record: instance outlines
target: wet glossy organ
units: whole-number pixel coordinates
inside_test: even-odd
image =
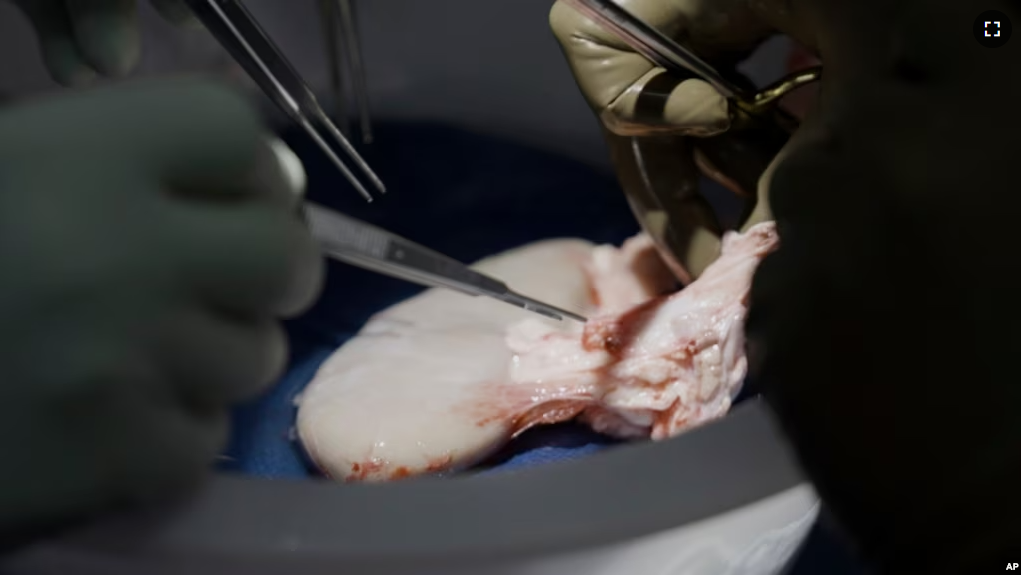
[[[672,280],[648,239],[640,235],[617,248],[570,240],[541,242],[484,260],[476,267],[507,282],[513,289],[559,306],[588,312],[588,324],[548,321],[504,304],[433,289],[381,312],[326,362],[300,398],[298,433],[313,461],[332,478],[349,481],[377,481],[462,468],[480,461],[529,426],[577,418],[603,432],[619,436],[665,438],[726,413],[746,371],[742,329],[751,277],[758,262],[778,244],[772,222],[726,237],[722,255],[693,285],[671,295]]]

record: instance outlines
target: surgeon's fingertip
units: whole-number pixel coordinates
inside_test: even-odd
[[[52,79],[62,86],[69,88],[76,88],[88,86],[94,83],[98,76],[96,71],[82,64],[76,60],[72,61],[66,58],[56,57],[58,58],[46,58],[46,66]]]
[[[323,257],[314,240],[309,236],[298,253],[294,255],[292,262],[292,273],[289,288],[279,307],[279,313],[282,318],[288,319],[303,315],[316,302],[324,287],[325,273],[325,263]]]
[[[79,87],[88,85],[95,80],[97,76],[96,71],[87,66],[69,38],[63,37],[56,37],[47,39],[40,39],[40,48],[44,66],[53,80],[64,87]]]
[[[125,75],[132,70],[140,58],[140,34],[137,19],[137,8],[133,0],[105,0],[101,2],[68,2],[67,7],[75,39],[87,62],[102,75],[117,77]]]
[[[152,0],[151,4],[163,19],[174,25],[190,29],[198,29],[202,27],[201,23],[188,6],[181,0]]]
[[[80,44],[87,60],[100,74],[112,77],[123,77],[132,71],[140,60],[141,49],[138,31],[135,26],[113,26],[106,30],[86,30],[80,33]]]
[[[287,365],[289,350],[286,334],[280,322],[271,322],[263,327],[265,343],[260,361],[262,368],[262,372],[259,378],[251,383],[252,385],[249,389],[242,392],[241,396],[237,400],[241,401],[250,400],[257,397],[264,392],[283,375]]]
[[[552,6],[548,15],[548,23],[552,32],[558,40],[562,41],[573,32],[572,24],[577,18],[578,14],[568,5],[561,0],[557,0]]]
[[[137,65],[140,59],[140,47],[137,37],[133,39],[126,38],[116,41],[111,40],[100,46],[95,46],[89,56],[89,60],[98,71],[105,76],[120,78],[129,74]]]
[[[274,156],[276,166],[279,170],[279,175],[283,185],[285,185],[293,198],[300,199],[304,196],[307,186],[307,175],[301,161],[293,151],[281,140],[275,136],[267,137],[268,145]]]
[[[698,79],[690,79],[682,82],[674,88],[667,99],[663,112],[666,123],[683,128],[687,134],[704,137],[720,134],[728,130],[731,126],[729,104],[723,95],[708,83]]]

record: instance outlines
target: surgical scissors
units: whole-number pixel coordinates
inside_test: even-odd
[[[382,193],[387,192],[384,184],[323,110],[312,91],[239,0],[186,0],[187,5],[202,23],[275,104],[308,134],[363,198],[371,202],[373,198],[368,188],[372,187]],[[316,129],[317,124],[336,142],[369,181],[369,187],[361,182]]]
[[[423,285],[447,288],[472,296],[487,296],[557,320],[568,318],[582,322],[587,320],[578,314],[535,300],[512,291],[503,282],[474,270],[451,258],[362,221],[338,213],[307,201],[304,207],[305,220],[326,253],[336,259],[362,268]]]

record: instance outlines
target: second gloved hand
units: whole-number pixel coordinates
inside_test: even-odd
[[[86,83],[98,76],[121,76],[133,69],[139,60],[141,47],[137,17],[137,0],[11,0],[28,18],[37,34],[45,64],[54,80],[64,85],[76,85]],[[183,0],[151,0],[152,5],[170,22],[185,25],[198,25]]]
[[[550,13],[550,26],[562,47],[575,78],[585,98],[601,120],[619,179],[634,209],[648,222],[648,212],[662,212],[662,231],[649,231],[666,252],[676,275],[685,283],[695,278],[718,256],[722,229],[709,203],[699,193],[700,172],[696,164],[696,138],[723,134],[731,125],[727,99],[709,84],[695,77],[676,77],[649,61],[563,0],[557,0]],[[623,0],[620,5],[646,23],[675,38],[722,68],[731,67],[773,31],[743,0]]]
[[[709,203],[699,194],[700,168],[727,188],[739,193],[754,210],[746,216],[742,229],[771,218],[767,195],[768,172],[760,179],[758,189],[745,179],[744,185],[712,168],[701,148],[711,145],[740,150],[726,141],[731,123],[729,103],[715,88],[693,75],[677,76],[657,66],[563,0],[558,0],[550,13],[550,26],[563,49],[580,90],[603,124],[616,171],[627,197],[681,280],[686,282],[698,276],[718,256],[722,227]],[[811,27],[803,24],[798,12],[781,0],[618,0],[619,4],[638,18],[682,44],[726,74],[768,36],[780,29],[813,46]],[[703,139],[716,136],[712,143]]]
[[[285,364],[286,342],[276,317],[299,312],[313,300],[320,286],[322,263],[315,244],[297,215],[297,200],[247,103],[218,88],[198,83],[154,83],[91,91],[5,111],[0,119],[0,263],[5,271],[0,293],[0,536],[126,504],[144,502],[196,483],[225,443],[228,406],[255,395],[278,376]]]

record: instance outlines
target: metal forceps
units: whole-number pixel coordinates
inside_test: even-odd
[[[653,63],[679,78],[694,75],[713,86],[730,101],[731,128],[725,138],[720,137],[699,139],[696,146],[696,160],[703,173],[745,198],[753,198],[757,195],[758,183],[761,176],[798,127],[798,120],[777,107],[782,98],[796,89],[821,79],[821,68],[817,67],[787,75],[763,89],[746,88],[729,79],[684,46],[640,19],[613,0],[564,0],[572,7]]]
[[[342,131],[346,133],[347,116],[345,101],[348,76],[356,105],[362,141],[367,144],[373,142],[373,136],[364,63],[355,12],[354,0],[319,0],[320,16],[322,21],[330,72],[330,81],[335,103],[335,116],[341,124]]]
[[[376,227],[306,201],[303,207],[304,217],[312,233],[329,256],[361,268],[420,284],[450,289],[474,296],[484,295],[559,320],[565,317],[584,322],[584,317],[513,292],[502,282],[475,271],[453,259]],[[380,192],[386,192],[380,180],[323,111],[310,89],[238,0],[186,0],[187,4],[204,25],[276,104],[305,130],[366,200],[371,201],[372,196],[316,130],[314,124],[324,127]]]
[[[512,291],[503,282],[478,272],[453,259],[360,220],[343,215],[307,201],[304,207],[305,219],[313,234],[327,254],[336,259],[358,267],[423,285],[450,289],[472,296],[487,296],[557,320],[568,318],[582,322],[587,320],[578,314],[532,299]]]
[[[266,94],[294,121],[303,128],[363,198],[371,202],[373,198],[369,191],[370,186],[381,193],[387,192],[384,184],[322,109],[310,88],[270,39],[239,0],[184,0],[194,14]],[[336,142],[368,180],[369,186],[364,185],[321,135],[317,127],[323,129]]]
[[[613,161],[629,204],[644,231],[653,238],[663,259],[679,278],[686,282],[691,279],[678,257],[690,249],[690,221],[685,221],[685,194],[679,192],[675,182],[685,170],[676,160],[668,160],[664,153],[675,153],[669,146],[684,146],[690,150],[695,164],[703,174],[743,198],[745,206],[741,221],[747,221],[759,203],[769,200],[759,186],[761,178],[798,127],[798,120],[777,106],[784,96],[821,78],[821,68],[817,67],[788,75],[762,89],[723,74],[683,45],[641,19],[613,0],[563,0],[571,7],[652,63],[664,69],[676,82],[694,76],[708,83],[728,99],[731,125],[726,134],[704,138],[689,138],[683,142],[675,138],[665,148],[663,140],[636,136],[611,141]]]
[[[652,62],[670,72],[682,74],[688,70],[711,85],[727,98],[732,99],[743,112],[754,115],[761,115],[777,104],[783,96],[803,86],[819,80],[822,68],[817,67],[791,74],[757,92],[753,92],[727,79],[709,64],[682,45],[636,17],[612,0],[565,0],[575,9],[585,15]]]

